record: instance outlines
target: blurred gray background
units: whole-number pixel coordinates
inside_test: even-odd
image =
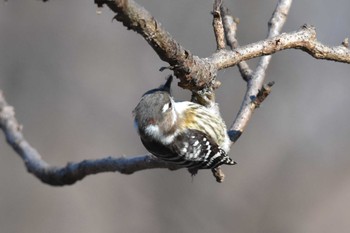
[[[209,171],[202,171],[192,180],[186,170],[170,171],[161,169],[138,172],[132,175],[122,175],[118,173],[106,173],[88,177],[72,186],[52,187],[45,185],[27,172],[21,160],[5,142],[4,134],[0,132],[0,231],[6,233],[77,233],[151,232],[156,233],[203,232],[272,233],[297,233],[349,232],[350,226],[350,142],[349,106],[350,65],[318,60],[299,50],[287,50],[274,55],[268,73],[267,81],[276,81],[273,92],[256,112],[242,137],[232,148],[230,155],[239,163],[234,167],[223,167],[227,178],[223,184],[217,184]],[[24,126],[24,134],[28,140],[43,156],[49,164],[61,166],[70,161],[116,156],[142,155],[146,152],[133,128],[131,112],[143,92],[160,84],[169,72],[160,73],[158,69],[165,65],[142,38],[134,32],[126,30],[120,23],[112,22],[113,14],[108,8],[102,8],[102,15],[97,15],[93,1],[73,0],[52,0],[46,3],[35,0],[23,1],[0,2],[0,85],[9,103],[15,107],[17,118]],[[216,48],[211,25],[212,0],[146,1],[140,1],[184,47],[201,57],[209,56]],[[294,31],[306,22],[316,26],[319,41],[331,45],[339,45],[345,37],[349,37],[350,0],[327,1],[309,0],[294,2],[283,32]],[[238,37],[241,45],[264,39],[267,32],[267,23],[278,1],[266,0],[230,0],[227,4],[236,17],[240,18]],[[225,120],[229,126],[238,111],[246,86],[235,67],[219,73],[219,79],[224,84],[216,93]],[[188,99],[189,93],[174,86],[175,99]]]

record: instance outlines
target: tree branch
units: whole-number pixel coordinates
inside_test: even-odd
[[[316,38],[316,32],[314,27],[309,25],[304,25],[297,31],[289,33],[283,33],[277,36],[240,47],[232,51],[222,50],[212,55],[208,60],[219,70],[227,68],[235,65],[242,61],[266,55],[270,55],[282,50],[291,49],[299,49],[305,51],[315,58],[345,63],[350,63],[350,50],[343,45],[331,47],[321,44]]]
[[[226,7],[222,6],[221,9],[221,13],[223,17],[223,24],[225,32],[226,40],[229,47],[233,50],[238,47],[239,47],[239,44],[236,38],[237,24],[238,26],[239,20],[239,19],[232,16],[229,11]],[[251,77],[253,72],[249,67],[248,63],[246,61],[242,61],[237,64],[237,65],[243,79],[247,82]]]
[[[4,133],[7,141],[22,159],[23,160],[28,171],[34,175],[43,182],[50,185],[57,186],[70,185],[80,180],[89,175],[105,172],[119,172],[123,174],[131,174],[141,170],[157,168],[167,168],[173,170],[177,168],[162,161],[151,155],[147,155],[128,158],[123,157],[117,158],[108,157],[94,160],[85,160],[75,163],[69,163],[63,167],[52,166],[43,161],[41,155],[27,142],[22,133],[22,127],[15,118],[14,108],[8,105],[1,91],[0,92],[0,127]]]
[[[225,36],[223,23],[220,9],[222,4],[222,0],[214,0],[212,15],[213,13],[213,23],[212,23],[216,40],[217,44],[217,50],[220,50],[225,48]]]
[[[256,69],[249,79],[248,78],[247,88],[240,110],[237,115],[228,133],[232,142],[236,142],[241,135],[243,131],[247,125],[256,107],[260,106],[261,102],[267,97],[271,90],[272,83],[265,88],[265,94],[260,95],[260,99],[258,94],[264,93],[264,90],[262,90],[263,83],[265,78],[266,71],[271,60],[271,56],[263,56],[260,60]],[[279,34],[287,18],[288,13],[291,6],[292,0],[279,0],[272,16],[268,24],[268,38],[275,37]],[[272,42],[278,47],[281,40],[279,38]],[[303,28],[308,29],[308,26]],[[265,47],[263,47],[262,50],[263,51]]]
[[[141,35],[155,51],[162,60],[170,64],[169,68],[173,70],[175,75],[180,81],[178,85],[186,89],[193,91],[198,91],[211,92],[212,86],[217,86],[215,78],[216,76],[216,70],[205,60],[193,55],[190,51],[182,47],[161,25],[149,12],[132,0],[95,0],[96,4],[101,7],[105,4],[114,12],[116,13],[115,19],[123,24],[128,29],[133,30]]]

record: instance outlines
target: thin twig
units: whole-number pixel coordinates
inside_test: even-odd
[[[222,0],[214,0],[212,15],[213,15],[213,27],[216,40],[217,44],[217,50],[220,50],[225,48],[225,36],[222,18],[220,9],[222,4]]]
[[[212,24],[216,41],[217,47],[217,51],[221,50],[225,48],[225,33],[220,9],[222,5],[222,0],[214,0],[213,7],[212,16],[213,14],[213,20]],[[220,115],[218,106],[215,101],[215,95],[214,91],[212,91],[210,97],[208,98],[212,100],[212,101],[204,105],[212,109]],[[216,179],[217,182],[222,183],[224,180],[225,176],[223,172],[220,167],[218,167],[212,170],[213,171],[213,175]],[[199,98],[195,92],[192,96],[192,100],[200,99],[204,99],[199,96]]]
[[[237,38],[236,39],[237,26],[239,22],[239,19],[233,17],[230,13],[227,7],[221,6],[221,12],[223,20],[223,23],[225,31],[226,40],[228,45],[231,49],[232,50],[240,46],[239,45]],[[243,79],[247,82],[251,77],[253,72],[246,61],[242,61],[237,64],[237,65]]]

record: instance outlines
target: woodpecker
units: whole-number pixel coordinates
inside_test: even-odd
[[[158,88],[147,91],[143,96],[133,112],[135,126],[143,144],[146,149],[155,156],[162,160],[180,167],[186,167],[192,175],[195,175],[199,169],[214,169],[223,164],[232,165],[237,164],[227,154],[229,150],[230,140],[228,136],[226,126],[219,113],[199,104],[188,101],[179,102],[175,102],[171,95],[170,89],[173,77],[169,76],[165,84]]]

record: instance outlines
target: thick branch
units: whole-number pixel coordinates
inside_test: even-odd
[[[162,60],[167,62],[171,65],[178,65],[182,63],[185,63],[188,59],[192,59],[190,52],[182,47],[161,25],[147,10],[142,7],[132,0],[94,0],[99,4],[106,4],[111,10],[117,14],[115,17],[116,20],[122,22],[124,26],[138,33],[146,40],[159,56]]]
[[[215,83],[216,71],[211,64],[200,58],[192,55],[192,53],[181,46],[161,25],[147,10],[140,6],[132,0],[95,0],[95,3],[99,6],[106,4],[111,10],[117,14],[115,17],[116,20],[122,22],[124,26],[140,34],[149,44],[155,51],[162,60],[170,64],[168,68],[173,70],[176,77],[180,79],[179,86],[192,91],[210,91],[211,87],[219,85]]]

